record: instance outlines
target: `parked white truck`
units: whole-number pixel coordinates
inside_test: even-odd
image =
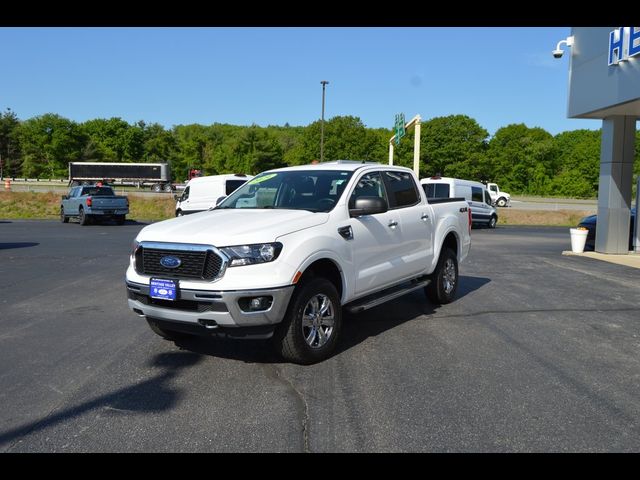
[[[271,338],[276,349],[285,360],[303,364],[318,362],[331,355],[340,337],[343,309],[359,312],[418,289],[424,289],[429,299],[436,304],[450,303],[454,298],[459,280],[458,265],[469,253],[471,217],[467,203],[458,199],[442,199],[429,203],[414,173],[406,168],[364,162],[338,161],[266,171],[247,182],[212,210],[155,223],[142,229],[133,244],[126,280],[129,308],[147,320],[153,332],[171,341],[186,335],[218,334],[232,337]]]
[[[500,207],[507,207],[511,205],[511,201],[510,194],[500,190],[496,183],[487,183],[486,185],[492,200],[493,204],[494,204]]]

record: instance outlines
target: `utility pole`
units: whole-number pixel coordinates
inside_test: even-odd
[[[321,133],[320,156],[320,162],[324,162],[324,122],[325,100],[325,90],[326,86],[329,82],[325,80],[320,82],[322,85],[322,106],[321,129]]]

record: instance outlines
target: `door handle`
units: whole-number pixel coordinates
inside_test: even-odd
[[[397,221],[393,220],[391,220],[388,225],[389,227],[393,229],[393,228],[397,227],[398,223]]]
[[[424,213],[423,213],[421,217],[421,220],[425,221],[428,220],[429,216],[428,214]]]

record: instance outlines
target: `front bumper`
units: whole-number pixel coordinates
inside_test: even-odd
[[[273,325],[281,322],[284,316],[294,289],[294,285],[271,289],[238,290],[234,291],[218,291],[183,289],[179,289],[179,300],[175,301],[156,300],[149,297],[149,286],[142,284],[126,281],[129,308],[141,316],[200,327],[205,326],[212,331],[219,327],[251,327]],[[272,297],[272,303],[268,309],[259,311],[246,311],[241,308],[239,302],[241,298],[264,297]]]

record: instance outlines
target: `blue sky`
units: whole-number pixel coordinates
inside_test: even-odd
[[[419,113],[424,120],[437,116],[465,114],[474,118],[493,135],[499,127],[518,122],[541,127],[554,134],[567,130],[601,127],[598,120],[566,119],[569,54],[558,60],[550,55],[557,42],[570,34],[570,28],[498,27],[427,27],[421,28],[325,27],[105,28],[0,28],[0,110],[9,107],[22,119],[51,112],[79,122],[97,118],[120,117],[128,122],[157,122],[168,128],[179,124],[220,122],[241,125],[307,125],[321,117],[322,80],[327,80],[325,118],[341,115],[359,116],[367,127],[393,127],[395,113],[404,113],[407,120]]]

